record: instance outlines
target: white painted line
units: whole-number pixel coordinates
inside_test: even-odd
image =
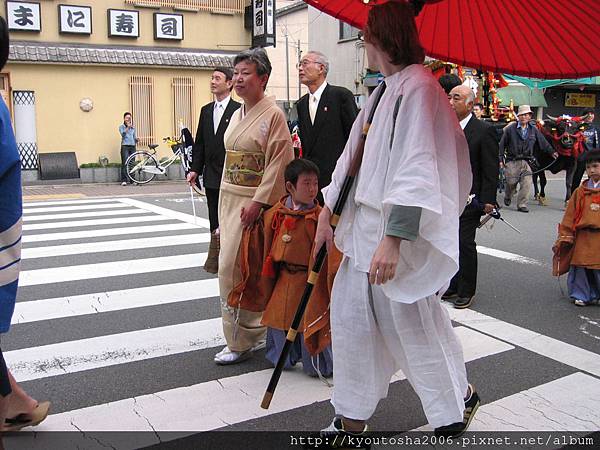
[[[124,209],[101,211],[94,211],[70,213],[46,214],[35,216],[28,215],[23,218],[25,223],[27,222],[42,221],[60,219],[70,219],[91,217],[93,218],[111,216],[120,216],[136,214],[147,214],[147,211],[134,208],[129,209]]]
[[[127,217],[111,218],[82,220],[47,223],[23,224],[23,231],[32,230],[51,229],[68,228],[83,227],[90,226],[109,225],[127,223],[141,223],[172,220],[170,218],[158,215],[149,215],[145,216]]]
[[[15,378],[20,382],[111,366],[209,348],[224,345],[225,341],[222,330],[222,318],[212,319],[97,337],[11,351],[3,353],[7,364]]]
[[[106,236],[137,235],[137,234],[161,232],[166,231],[177,231],[182,230],[197,229],[198,227],[192,224],[186,223],[177,223],[173,224],[154,225],[135,227],[110,228],[106,229],[65,232],[49,233],[30,235],[25,235],[21,238],[23,243],[63,240],[82,238],[92,238]]]
[[[502,259],[529,265],[545,266],[546,264],[537,260],[531,258],[516,254],[482,246],[477,245],[477,251],[478,253],[487,255]]]
[[[103,198],[97,199],[87,198],[85,199],[66,200],[46,201],[35,201],[29,202],[25,201],[23,204],[24,207],[39,206],[44,206],[67,205],[77,205],[90,203],[103,203],[114,202],[114,199],[110,198]]]
[[[103,292],[65,297],[22,302],[17,301],[11,323],[18,324],[113,311],[161,305],[219,296],[218,278],[209,279],[122,290]]]
[[[47,257],[104,252],[108,252],[133,249],[140,249],[183,245],[190,246],[191,250],[193,244],[206,243],[210,242],[210,233],[194,234],[138,238],[114,241],[92,242],[28,248],[23,248],[21,254],[21,259],[27,259]]]
[[[578,372],[556,380],[514,394],[491,403],[480,406],[469,428],[469,432],[549,431],[566,432],[594,432],[600,430],[600,379]],[[428,425],[418,429],[422,431],[432,431]],[[552,448],[564,448],[551,440]]]
[[[149,422],[156,431],[205,431],[309,405],[315,402],[327,401],[330,397],[331,389],[317,379],[306,376],[298,369],[284,372],[269,411],[262,409],[260,403],[273,370],[268,369],[188,386],[66,412],[49,416],[35,431],[79,430],[84,431],[152,431]],[[507,351],[514,347],[460,326],[456,330],[465,348],[465,359],[472,360]],[[404,378],[400,372],[394,376],[393,382]]]
[[[108,209],[112,209],[128,207],[125,204],[112,201],[114,203],[102,204],[79,205],[63,206],[51,207],[31,208],[23,207],[23,214],[34,214],[42,212],[51,212],[72,211],[89,210]]]
[[[195,218],[192,214],[188,214],[176,211],[130,198],[120,198],[119,201],[127,205],[132,206],[159,214],[174,219],[184,222],[197,225],[206,228],[210,228],[210,224],[209,220],[199,217]]]
[[[207,253],[190,254],[130,260],[60,267],[30,270],[21,272],[19,279],[19,287],[28,286],[100,278],[157,272],[202,266],[206,259]]]
[[[600,355],[592,352],[524,328],[500,320],[480,313],[471,309],[456,309],[447,304],[446,306],[452,320],[491,336],[527,350],[600,377]]]

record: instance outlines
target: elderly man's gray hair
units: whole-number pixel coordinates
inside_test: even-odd
[[[322,53],[318,51],[317,51],[312,50],[307,52],[307,54],[311,54],[315,56],[315,62],[320,64],[323,65],[323,66],[325,74],[326,76],[329,70],[329,62],[326,56]]]
[[[255,48],[251,49],[245,50],[235,56],[233,63],[234,66],[241,62],[246,61],[256,64],[256,71],[259,76],[265,75],[265,74],[270,76],[272,69],[270,61],[266,52],[263,48]]]
[[[466,97],[466,103],[474,103],[475,101],[475,95],[472,89],[468,87],[468,91],[469,92],[465,91]]]

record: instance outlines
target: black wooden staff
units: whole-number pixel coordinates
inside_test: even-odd
[[[290,328],[287,334],[285,343],[263,398],[261,405],[262,409],[268,409],[270,404],[286,361],[297,335],[300,324],[315,284],[325,259],[327,251],[325,244],[319,250],[315,259],[314,265],[308,277],[307,283]],[[335,204],[330,221],[332,228],[336,227],[345,204],[361,165],[363,156],[366,139],[375,111],[384,92],[386,87],[384,82],[377,94],[373,107],[363,128],[362,134],[360,139],[348,173],[345,178],[338,198]]]

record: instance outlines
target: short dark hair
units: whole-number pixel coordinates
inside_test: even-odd
[[[583,157],[584,162],[585,161],[586,165],[596,162],[600,162],[600,148],[593,148],[585,153]]]
[[[232,80],[233,76],[233,72],[232,68],[227,67],[223,66],[218,66],[213,69],[213,72],[216,71],[223,73],[225,76],[227,81],[228,81]]]
[[[472,106],[477,107],[478,107],[483,110],[484,109],[484,105],[482,103],[478,102],[476,103]]]
[[[284,173],[284,179],[286,183],[289,181],[295,186],[296,186],[298,179],[301,174],[315,174],[318,178],[320,174],[319,169],[317,165],[311,161],[306,159],[299,158],[291,161],[286,167]]]
[[[272,69],[270,61],[266,52],[263,48],[255,48],[251,49],[245,50],[235,56],[233,63],[234,67],[241,62],[248,61],[256,65],[256,71],[259,76],[266,75],[270,76]]]
[[[440,84],[444,90],[446,94],[449,94],[451,90],[458,86],[462,85],[462,81],[457,75],[453,74],[444,74],[438,80]]]
[[[425,52],[420,42],[415,20],[415,14],[416,10],[412,3],[402,2],[389,2],[372,7],[369,12],[364,32],[364,40],[375,45],[388,55],[390,63],[397,65],[423,64],[425,56]]]
[[[4,68],[9,56],[9,37],[8,28],[5,19],[0,16],[0,71]]]
[[[130,115],[133,115],[129,112],[125,112],[123,115],[123,119],[124,118],[128,115],[132,116]]]

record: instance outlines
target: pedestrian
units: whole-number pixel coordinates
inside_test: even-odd
[[[468,144],[473,180],[470,194],[471,200],[461,215],[459,225],[459,270],[453,278],[447,291],[442,295],[442,299],[452,301],[455,308],[461,309],[471,306],[476,291],[477,279],[477,252],[475,239],[476,231],[479,225],[481,217],[484,213],[490,213],[496,205],[496,194],[499,172],[499,164],[497,150],[496,133],[492,126],[478,119],[474,113],[474,93],[469,87],[462,85],[454,88],[450,93],[450,103],[456,114],[460,125],[464,132]]]
[[[517,122],[512,122],[504,128],[502,137],[499,144],[499,153],[500,167],[505,170],[506,184],[504,203],[506,207],[510,206],[518,184],[517,203],[517,210],[524,213],[529,213],[527,202],[532,188],[532,171],[528,162],[533,160],[536,147],[549,154],[555,159],[559,156],[531,120],[533,114],[529,105],[520,105],[517,114]]]
[[[227,346],[214,356],[216,364],[232,364],[240,362],[251,356],[253,351],[264,347],[266,329],[261,324],[261,313],[240,309],[234,310],[227,305],[227,300],[232,289],[241,279],[239,252],[243,228],[252,228],[258,218],[262,209],[267,209],[276,203],[284,194],[284,169],[294,156],[291,139],[283,111],[276,105],[274,96],[265,96],[265,90],[271,71],[271,64],[264,49],[257,48],[243,51],[234,58],[234,88],[244,103],[233,115],[224,137],[226,153],[220,192],[218,217],[220,230],[219,280],[223,328]]]
[[[476,102],[478,103],[474,103],[473,108],[473,113],[477,119],[482,120],[483,118],[484,109],[484,105],[482,103]]]
[[[0,99],[0,190],[1,194],[0,199],[0,333],[7,333],[10,326],[16,299],[20,266],[22,213],[21,170],[19,156],[10,120],[10,113],[3,99]],[[46,418],[50,406],[50,402],[39,403],[25,392],[18,384],[7,367],[0,347],[0,432],[16,431],[24,427],[35,426]],[[5,67],[9,51],[9,40],[7,24],[0,16],[0,71]],[[0,449],[2,444],[0,439]]]
[[[600,297],[600,240],[599,236],[600,226],[600,149],[596,148],[586,152],[584,160],[588,179],[575,190],[569,200],[562,220],[559,226],[559,235],[554,247],[555,254],[563,245],[571,254],[567,283],[569,296],[577,306],[585,306],[597,303]]]
[[[308,51],[298,64],[298,69],[300,82],[308,87],[309,92],[300,98],[296,104],[299,127],[299,136],[302,147],[302,157],[315,163],[320,170],[319,183],[320,189],[328,185],[337,160],[341,154],[347,141],[353,123],[358,113],[358,109],[352,92],[343,87],[330,84],[326,81],[330,65],[325,55],[317,51]],[[320,191],[318,197],[321,204],[323,199]]]
[[[467,143],[445,94],[429,71],[423,67],[424,51],[419,41],[413,4],[406,2],[388,2],[370,7],[364,35],[369,64],[385,76],[384,85],[377,88],[355,122],[347,145],[335,168],[331,183],[324,191],[325,205],[320,213],[315,242],[315,253],[323,243],[330,246],[333,238],[330,223],[333,206],[338,198],[368,114],[374,106],[374,99],[386,87],[369,129],[359,174],[335,230],[335,245],[345,255],[334,281],[331,302],[331,322],[334,375],[332,402],[336,416],[330,426],[321,432],[331,447],[340,447],[347,436],[362,436],[367,430],[366,421],[373,415],[380,400],[386,397],[392,375],[401,369],[419,397],[429,423],[439,436],[458,436],[466,430],[479,404],[479,396],[468,382],[461,345],[440,298],[458,268],[458,239],[459,217],[467,201],[472,182]]]
[[[130,155],[136,151],[136,145],[139,141],[136,134],[136,130],[132,122],[132,116],[130,112],[125,112],[123,116],[123,123],[119,126],[118,130],[121,137],[121,146],[120,150],[121,160],[121,185],[124,186],[128,184],[132,184],[133,182],[127,175],[127,171],[126,162]]]
[[[252,231],[245,230],[242,242],[247,248],[242,255],[260,255],[260,262],[242,261],[247,267],[241,270],[246,275],[229,297],[229,306],[235,308],[239,306],[263,312],[262,324],[267,326],[266,357],[272,364],[276,365],[307,283],[308,273],[311,268],[311,256],[317,221],[321,208],[317,202],[319,169],[313,162],[305,159],[294,159],[285,169],[285,183],[287,194],[275,205],[263,214],[264,226],[253,227]],[[301,361],[305,373],[311,376],[330,377],[333,370],[330,343],[329,305],[330,293],[328,287],[333,279],[340,257],[339,251],[329,256],[321,270],[319,278],[314,287],[295,341],[284,367],[289,368]],[[260,278],[260,289],[252,281]],[[328,264],[332,257],[334,265]],[[247,237],[248,232],[254,235]]]
[[[585,138],[583,149],[583,153],[577,158],[576,165],[574,172],[572,186],[573,190],[580,185],[586,168],[585,159],[585,153],[591,149],[596,148],[600,148],[600,127],[593,123],[595,116],[595,110],[592,108],[586,108],[583,112],[584,121],[583,122],[585,127],[583,131]]]
[[[462,80],[455,74],[448,73],[441,76],[438,80],[439,83],[442,87],[447,96],[453,88],[462,84]]]
[[[202,174],[202,180],[208,209],[211,237],[208,255],[203,269],[209,273],[218,273],[218,262],[220,247],[220,239],[218,213],[219,193],[225,157],[224,135],[233,114],[242,104],[231,99],[231,91],[233,87],[233,70],[228,67],[216,67],[211,77],[210,88],[215,100],[202,107],[199,120],[193,148],[191,170],[188,174],[187,180],[190,185],[196,184],[197,175]]]

